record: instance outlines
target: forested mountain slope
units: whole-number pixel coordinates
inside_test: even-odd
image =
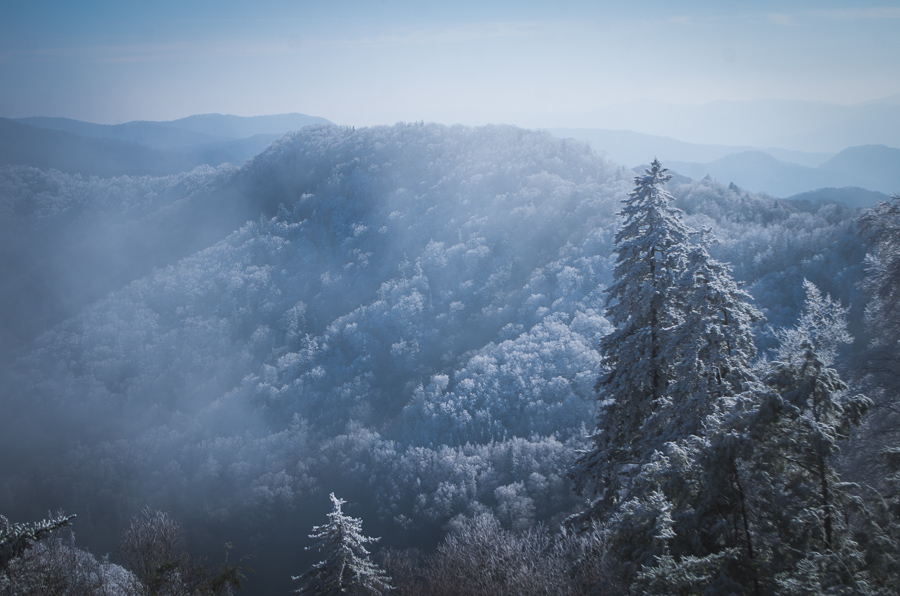
[[[238,170],[194,171],[191,189],[163,194],[180,182],[144,179],[147,191],[130,190],[150,211],[179,217],[134,219],[163,245],[175,219],[179,239],[220,206],[233,214],[212,229],[252,211],[251,221],[192,255],[162,263],[38,337],[6,373],[1,447],[22,456],[5,464],[0,509],[37,515],[61,506],[78,513],[81,530],[116,528],[145,503],[172,511],[218,535],[224,530],[252,538],[269,572],[284,562],[271,554],[287,548],[299,558],[301,536],[319,511],[306,506],[333,490],[354,501],[397,543],[458,513],[490,507],[512,527],[568,513],[575,502],[564,474],[593,419],[599,339],[611,329],[602,312],[620,201],[632,187],[632,174],[597,157],[585,144],[509,127],[462,128],[433,125],[398,125],[366,129],[312,128],[286,136]],[[864,250],[854,231],[855,213],[838,205],[806,206],[760,197],[707,180],[672,187],[693,228],[711,227],[722,241],[712,250],[729,262],[774,326],[792,322],[803,296],[803,278],[852,303]],[[34,173],[5,212],[21,225],[38,226],[36,203],[63,223],[71,184],[109,185],[110,181],[66,178],[57,186],[41,187],[42,175]],[[104,192],[84,193],[80,216],[90,221],[95,200],[109,218],[118,208]],[[280,568],[267,576],[286,580],[290,573]],[[113,252],[128,236],[105,245]],[[117,179],[134,190],[138,179]],[[123,217],[136,205],[121,204]]]
[[[0,353],[27,341],[114,290],[151,272],[153,267],[170,264],[224,238],[247,219],[259,216],[259,206],[228,190],[227,180],[238,170],[228,165],[216,169],[204,167],[166,177],[124,176],[109,178],[86,177],[24,166],[0,167],[0,257],[5,269],[0,285],[0,298],[4,305],[0,319]]]

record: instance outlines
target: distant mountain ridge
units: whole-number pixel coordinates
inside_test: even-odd
[[[611,159],[630,167],[645,164],[654,157],[664,162],[673,161],[707,163],[735,153],[760,150],[758,147],[692,143],[670,137],[636,132],[628,130],[591,129],[569,128],[556,128],[547,130],[558,137],[573,138],[588,142],[597,151],[605,154]],[[762,150],[780,160],[812,167],[816,167],[833,157],[834,153],[814,153],[770,147]]]
[[[838,174],[856,178],[864,187],[895,194],[900,192],[900,149],[876,145],[867,145],[847,148],[839,153],[829,161],[821,165],[820,168]]]
[[[204,114],[190,116],[176,120],[162,123],[178,128],[212,136],[222,136],[233,139],[244,138],[264,134],[274,134],[281,135],[287,132],[296,131],[311,125],[329,125],[333,123],[324,118],[297,113],[245,117],[217,114]]]
[[[879,202],[887,201],[890,197],[886,194],[855,187],[845,187],[841,188],[823,188],[794,195],[786,198],[785,200],[794,202],[805,201],[816,203],[823,202],[837,202],[852,208],[863,207],[869,207]]]
[[[572,138],[587,142],[598,152],[617,162],[641,170],[653,158],[659,159],[667,169],[693,179],[700,179],[708,175],[722,183],[733,183],[747,190],[784,198],[803,193],[810,193],[808,197],[817,196],[817,190],[849,189],[836,194],[832,191],[826,194],[849,206],[869,206],[887,196],[900,192],[900,149],[881,145],[866,145],[847,148],[837,153],[814,153],[770,147],[765,149],[745,146],[691,143],[669,137],[645,134],[627,130],[585,129],[558,129],[547,130],[557,137]]]
[[[851,146],[874,144],[900,147],[900,105],[893,97],[882,100],[851,105],[842,105],[823,102],[790,100],[718,101],[697,105],[685,105],[653,100],[647,100],[608,106],[571,118],[572,125],[582,128],[621,129],[670,137],[701,144],[721,144],[758,147],[776,147],[811,152],[836,152]]]
[[[780,160],[765,152],[757,150],[735,153],[705,164],[676,161],[667,162],[669,168],[691,178],[698,179],[708,175],[722,182],[730,182],[753,192],[762,192],[781,197],[786,197],[823,188],[856,187],[888,195],[900,192],[900,149],[879,145],[869,145],[847,148],[817,167],[809,167]]]
[[[38,117],[17,119],[0,119],[0,165],[22,165],[56,169],[68,173],[108,177],[124,175],[167,175],[189,170],[201,165],[242,164],[284,134],[311,125],[332,124],[323,118],[297,114],[252,117],[206,114],[165,122],[136,121],[117,125],[104,125],[63,118]]]
[[[247,117],[217,114],[207,114],[195,115],[171,121],[135,121],[114,125],[97,124],[64,118],[37,117],[16,119],[16,121],[42,128],[70,132],[84,136],[128,141],[161,149],[174,149],[220,141],[240,139],[262,134],[282,134],[316,124],[332,124],[327,119],[296,113]]]
[[[163,175],[191,169],[197,165],[183,155],[117,139],[88,137],[65,131],[44,129],[12,120],[0,118],[0,165],[24,165],[47,169],[55,169],[68,173],[106,177],[126,175]]]
[[[96,124],[64,118],[38,117],[0,120],[0,165],[26,165],[88,175],[108,176],[129,175],[167,175],[189,170],[200,165],[241,164],[258,153],[285,133],[312,125],[330,125],[324,118],[293,113],[287,114],[249,117],[215,114],[201,114],[166,122],[136,121],[115,125]],[[708,175],[724,183],[731,182],[745,189],[781,197],[788,197],[825,188],[860,188],[870,192],[852,196],[852,191],[838,194],[854,205],[864,205],[875,196],[871,192],[888,195],[900,192],[900,150],[886,145],[863,145],[846,148],[837,153],[810,152],[771,147],[762,149],[748,145],[701,144],[659,135],[652,135],[626,130],[592,129],[551,129],[554,136],[588,141],[596,151],[628,166],[644,164],[656,156],[667,168],[697,180]],[[889,110],[895,105],[886,101],[870,105]]]
[[[225,140],[227,137],[197,132],[182,128],[170,126],[166,123],[137,121],[115,125],[97,124],[64,118],[34,117],[17,119],[14,121],[43,129],[64,132],[85,137],[113,140],[134,143],[158,149],[169,149]]]

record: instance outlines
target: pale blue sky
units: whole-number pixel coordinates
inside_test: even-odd
[[[491,122],[536,126],[573,125],[580,114],[611,104],[647,98],[693,104],[726,99],[801,99],[853,104],[900,93],[900,2],[800,1],[637,1],[471,2],[258,0],[254,2],[203,1],[0,0],[0,117],[63,116],[109,124],[138,119],[162,120],[213,112],[247,115],[298,112],[321,116],[341,124],[366,125],[420,120],[472,124]]]

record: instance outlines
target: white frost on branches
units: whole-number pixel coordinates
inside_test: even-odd
[[[300,576],[292,576],[292,580],[304,582],[294,593],[308,595],[368,594],[379,595],[392,589],[389,576],[369,559],[370,554],[365,545],[376,542],[378,538],[364,536],[361,531],[362,520],[344,515],[341,508],[346,501],[338,498],[331,492],[330,498],[334,506],[333,511],[328,514],[328,523],[314,527],[309,537],[317,540],[317,543],[306,550],[315,549],[324,554],[324,559],[311,567],[307,572]]]

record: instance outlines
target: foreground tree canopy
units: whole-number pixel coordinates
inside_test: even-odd
[[[580,455],[570,473],[580,494],[593,498],[586,509],[572,520],[579,526],[599,522],[611,562],[609,571],[623,591],[650,594],[740,593],[761,594],[887,593],[891,590],[898,553],[891,520],[877,514],[878,500],[856,486],[841,481],[836,458],[871,405],[869,398],[852,394],[833,366],[838,347],[853,340],[847,331],[846,309],[805,280],[806,300],[797,326],[776,333],[779,344],[772,357],[754,364],[751,324],[760,318],[725,266],[710,259],[702,244],[693,247],[671,196],[660,187],[669,179],[655,161],[625,202],[622,227],[616,237],[617,264],[608,294],[608,316],[618,327],[599,344],[606,368],[597,385],[601,407],[591,448]]]

